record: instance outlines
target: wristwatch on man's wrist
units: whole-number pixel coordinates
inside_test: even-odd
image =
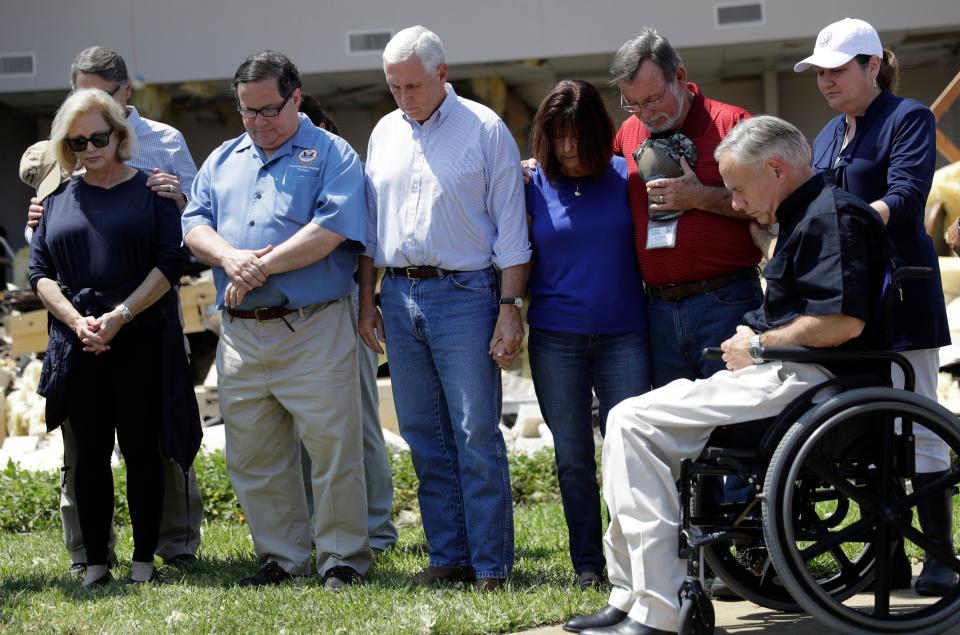
[[[502,297],[499,302],[500,305],[510,305],[515,306],[518,310],[522,309],[523,305],[523,299],[519,297]]]
[[[749,355],[754,364],[763,364],[765,361],[763,357],[763,352],[764,350],[761,342],[761,338],[760,334],[756,334],[750,338],[750,346],[748,350]]]

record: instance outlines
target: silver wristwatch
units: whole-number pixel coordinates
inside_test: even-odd
[[[519,297],[505,297],[500,299],[499,304],[502,305],[510,305],[515,306],[518,310],[523,308],[523,299]]]
[[[763,357],[763,347],[761,343],[761,338],[760,334],[756,334],[750,338],[750,345],[748,351],[750,357],[754,364],[763,364],[765,361]]]
[[[132,313],[126,305],[121,303],[115,308],[120,314],[125,323],[129,323],[134,319],[134,315]]]

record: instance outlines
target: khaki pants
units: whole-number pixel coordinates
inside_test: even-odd
[[[746,368],[736,372],[721,371],[706,380],[677,380],[659,389],[622,402],[613,409],[608,418],[602,465],[604,494],[611,517],[604,541],[610,582],[614,586],[608,604],[628,613],[632,619],[651,627],[668,631],[678,631],[678,591],[686,573],[686,561],[678,557],[679,517],[679,497],[677,485],[681,460],[698,458],[714,428],[773,416],[808,388],[831,377],[818,365],[773,362]]]
[[[321,575],[333,566],[346,565],[363,574],[369,567],[372,556],[368,545],[355,331],[351,318],[349,297],[289,315],[285,318],[295,333],[280,319],[263,321],[235,319],[224,313],[217,362],[220,407],[225,422],[227,469],[246,517],[260,562],[275,561],[286,571],[297,576],[310,574],[311,535],[316,548],[317,568]],[[311,457],[313,495],[316,509],[312,533],[300,467],[300,441]]]
[[[367,525],[370,547],[375,550],[384,551],[394,546],[398,538],[398,532],[392,520],[393,482],[386,446],[379,415],[379,398],[376,380],[378,356],[361,341],[358,335],[357,350],[362,426],[364,471],[367,499]],[[301,450],[303,476],[309,511],[312,517],[313,511],[311,464],[309,455]],[[358,302],[355,293],[351,295],[354,312],[350,316],[355,318],[358,311]]]
[[[195,472],[192,465],[185,478],[180,466],[164,456],[163,460],[164,486],[164,504],[160,525],[160,532],[157,554],[165,560],[184,554],[195,555],[199,547],[203,514],[203,504],[196,480]],[[61,482],[60,510],[65,545],[73,563],[87,563],[87,557],[76,507],[74,472],[76,449],[69,421],[65,421],[62,426],[64,453]],[[109,560],[117,560],[114,550],[116,536],[112,528],[108,545]]]

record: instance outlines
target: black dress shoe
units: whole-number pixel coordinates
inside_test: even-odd
[[[677,635],[676,633],[653,628],[642,624],[628,617],[619,623],[612,626],[601,628],[592,628],[581,631],[581,635]]]
[[[627,613],[609,605],[598,611],[588,615],[579,616],[572,618],[562,626],[565,631],[577,633],[585,629],[596,628],[601,628],[615,625],[621,622],[627,617]]]
[[[269,561],[261,567],[259,571],[254,575],[250,577],[242,579],[239,583],[240,587],[255,586],[262,586],[278,584],[286,581],[292,578],[292,575],[284,570],[279,564],[273,561]]]
[[[604,584],[604,580],[603,576],[591,571],[585,571],[577,576],[577,584],[580,589],[584,591],[602,586]]]
[[[344,587],[349,585],[362,583],[363,577],[356,571],[352,568],[347,566],[335,566],[326,571],[323,577],[324,589],[329,591],[338,592]]]

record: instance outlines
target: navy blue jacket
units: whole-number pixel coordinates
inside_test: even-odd
[[[157,268],[175,286],[186,264],[187,256],[181,246],[179,215],[174,204],[155,195],[146,185],[147,176],[140,172],[130,180],[107,190],[85,184],[81,177],[73,177],[44,201],[45,213],[33,237],[30,264],[30,279],[33,290],[41,278],[56,280],[65,296],[83,316],[98,316],[113,309],[138,287],[153,268]],[[198,450],[202,436],[199,415],[184,345],[174,288],[123,328],[160,339],[160,358],[143,362],[160,364],[161,420],[161,443],[166,455],[188,470]],[[69,377],[83,348],[72,328],[51,315],[48,319],[49,342],[37,391],[46,398],[46,421],[48,431],[55,429],[69,416],[66,397]]]
[[[932,180],[936,160],[934,116],[928,108],[919,102],[883,91],[873,101],[862,116],[857,118],[855,136],[841,152],[846,125],[843,113],[832,119],[819,134],[813,144],[813,167],[830,182],[868,202],[883,200],[890,209],[888,233],[898,252],[901,265],[931,267],[935,273],[933,280],[908,280],[903,282],[903,301],[894,302],[892,342],[894,350],[914,350],[939,347],[950,343],[950,338],[937,256],[923,225],[925,204]]]

